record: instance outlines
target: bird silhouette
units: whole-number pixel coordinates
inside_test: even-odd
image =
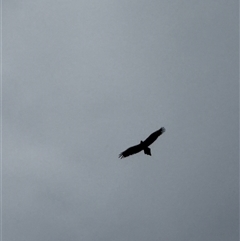
[[[166,130],[164,127],[161,127],[160,129],[154,132],[144,141],[139,141],[141,142],[137,145],[130,147],[121,153],[119,154],[119,158],[121,158],[121,159],[140,152],[143,150],[146,155],[150,155],[151,157],[151,149],[149,147],[159,136],[163,134]]]

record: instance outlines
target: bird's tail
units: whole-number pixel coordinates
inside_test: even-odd
[[[144,153],[147,155],[150,155],[151,157],[151,149],[149,147],[145,147],[144,149]]]

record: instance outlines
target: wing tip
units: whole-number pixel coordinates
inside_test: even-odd
[[[165,127],[161,127],[160,129],[163,134],[166,130]]]
[[[120,153],[118,158],[122,159],[123,158],[124,158],[123,154],[121,153]]]

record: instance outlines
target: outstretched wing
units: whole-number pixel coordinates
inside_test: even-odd
[[[137,153],[143,150],[143,147],[139,144],[131,147],[119,154],[119,158],[121,158],[121,159],[126,157]]]
[[[161,128],[153,133],[143,142],[145,146],[148,146],[152,144],[159,136],[165,132],[165,128],[163,127],[161,127]]]

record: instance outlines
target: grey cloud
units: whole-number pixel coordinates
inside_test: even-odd
[[[238,195],[239,156],[238,55],[238,1],[203,1],[196,3],[187,0],[171,2],[167,1],[43,1],[37,2],[25,0],[20,2],[10,1],[3,3],[3,201],[3,240],[25,240],[109,240],[113,241],[132,240],[177,240],[236,241],[238,237],[239,218]],[[139,154],[123,160],[118,160],[118,154],[125,148],[136,143],[163,125],[167,132],[152,145],[152,158]]]

